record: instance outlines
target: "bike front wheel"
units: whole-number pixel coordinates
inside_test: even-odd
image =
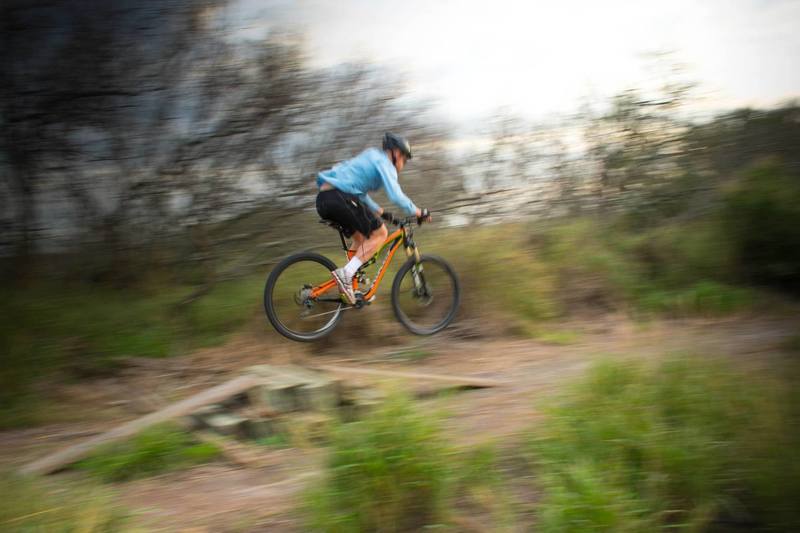
[[[400,268],[394,280],[392,288],[392,305],[397,319],[411,332],[418,335],[429,335],[439,332],[452,322],[455,317],[460,301],[460,286],[454,270],[443,258],[423,254],[418,261],[412,257]]]
[[[279,263],[268,276],[264,291],[264,308],[269,321],[279,333],[292,340],[305,342],[317,340],[330,333],[340,320],[343,306],[337,286],[332,281],[330,272],[337,267],[329,258],[313,252],[302,252],[288,257]]]

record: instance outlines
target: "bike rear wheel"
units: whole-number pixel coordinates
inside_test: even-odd
[[[333,331],[341,317],[343,306],[338,289],[335,284],[328,290],[316,296],[311,293],[313,289],[322,285],[331,279],[330,272],[337,267],[329,258],[313,252],[302,252],[288,257],[279,263],[268,276],[264,291],[264,308],[269,321],[279,333],[292,340],[304,342],[313,341],[321,338]]]
[[[454,320],[460,301],[460,286],[454,270],[443,258],[423,254],[418,262],[412,257],[402,266],[395,277],[392,288],[392,305],[397,319],[412,333],[420,335],[430,335],[442,330]]]

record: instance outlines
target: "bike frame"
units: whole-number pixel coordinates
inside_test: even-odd
[[[380,267],[376,278],[369,289],[367,293],[363,295],[363,300],[369,300],[374,295],[378,288],[396,251],[400,248],[401,244],[405,245],[408,256],[415,255],[419,256],[416,247],[411,238],[411,232],[405,223],[401,227],[389,235],[375,254],[359,268],[359,271],[375,263],[380,255],[388,248],[388,253]],[[309,296],[313,299],[317,299],[326,292],[336,287],[336,282],[331,279],[320,285],[313,287]],[[348,260],[352,258],[356,252],[349,249],[342,233],[340,231],[340,237]],[[357,287],[357,280],[355,276],[353,279],[353,285],[354,291]]]

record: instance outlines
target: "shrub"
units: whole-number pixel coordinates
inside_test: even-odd
[[[491,317],[510,318],[526,321],[551,318],[561,313],[555,296],[557,289],[552,272],[544,265],[526,242],[529,230],[524,224],[506,224],[502,226],[470,228],[468,238],[464,238],[462,228],[441,233],[438,237],[423,245],[423,250],[440,254],[452,263],[460,279],[462,290],[462,313],[472,318],[486,319]]]
[[[308,498],[309,528],[321,531],[416,531],[426,525],[436,524],[442,515],[444,492],[447,475],[447,453],[434,422],[416,410],[410,400],[395,393],[381,407],[361,421],[342,425],[335,431],[325,479],[321,485],[310,492]]]
[[[725,228],[732,240],[739,269],[743,276],[750,280],[796,291],[800,290],[800,179],[785,172],[776,161],[768,161],[752,168],[726,195],[723,216]]]
[[[588,377],[562,398],[543,425],[534,431],[531,449],[544,493],[539,512],[543,531],[650,531],[663,528],[701,532],[727,521],[769,529],[788,530],[800,527],[800,515],[795,504],[800,497],[800,468],[797,399],[778,394],[774,386],[737,374],[720,363],[673,357],[653,367],[609,362],[595,367]]]

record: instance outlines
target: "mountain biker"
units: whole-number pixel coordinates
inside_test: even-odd
[[[391,221],[394,217],[371,199],[367,193],[383,188],[391,201],[401,208],[410,216],[416,216],[419,222],[432,220],[428,210],[418,208],[402,191],[398,182],[398,175],[412,155],[410,143],[403,137],[388,132],[383,136],[382,150],[375,148],[367,149],[355,157],[318,174],[316,182],[319,188],[316,204],[318,214],[324,219],[333,221],[341,225],[346,237],[352,237],[351,251],[355,253],[346,265],[331,272],[341,292],[352,306],[357,301],[352,284],[353,277],[362,264],[371,258],[388,236],[388,229],[378,217]]]

